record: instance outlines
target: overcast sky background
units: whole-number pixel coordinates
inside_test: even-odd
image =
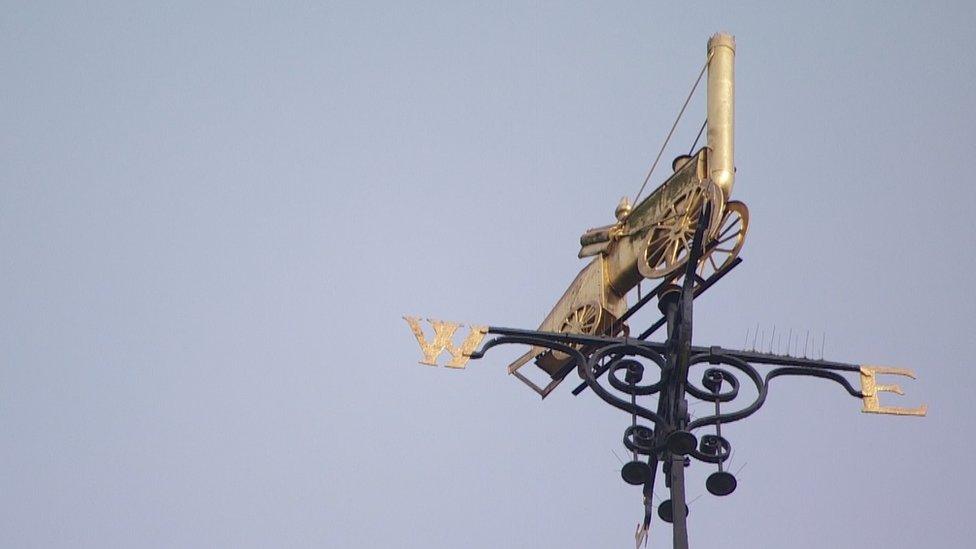
[[[694,547],[965,547],[975,534],[972,330],[976,320],[975,182],[976,8],[973,3],[771,3],[321,4],[4,2],[0,25],[0,545],[6,547],[628,547],[642,511],[639,490],[622,482],[616,457],[629,416],[565,385],[544,402],[504,371],[516,349],[499,350],[461,371],[424,367],[402,314],[515,327],[535,328],[584,263],[575,258],[581,231],[610,222],[619,197],[633,196],[704,59],[706,39],[720,29],[737,35],[737,198],[750,206],[752,223],[741,266],[697,302],[695,343],[741,347],[750,325],[826,333],[826,358],[914,368],[919,380],[897,379],[907,396],[885,395],[888,405],[930,405],[927,419],[867,415],[839,386],[818,379],[777,379],[761,412],[728,428],[740,487],[726,499],[706,494],[703,480],[713,469],[696,463],[688,472],[689,517]],[[704,116],[704,94],[697,95],[664,160],[688,149]],[[670,529],[654,517],[651,547],[670,547]]]

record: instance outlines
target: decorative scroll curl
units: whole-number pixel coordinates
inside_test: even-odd
[[[587,384],[602,400],[615,407],[653,422],[657,430],[670,430],[670,426],[656,413],[637,404],[634,398],[628,401],[616,396],[600,384],[597,377],[601,362],[605,359],[609,359],[609,383],[614,389],[632,396],[643,395],[651,395],[659,392],[666,383],[670,374],[670,369],[664,356],[648,347],[627,343],[614,343],[600,348],[593,352],[581,372]],[[658,380],[648,384],[638,384],[643,376],[643,367],[635,360],[622,358],[634,356],[641,357],[657,365],[661,372]],[[617,374],[622,370],[627,370],[631,377],[622,379]],[[640,373],[635,375],[635,364],[642,367]]]
[[[756,388],[757,394],[752,403],[736,411],[702,417],[690,422],[687,427],[689,431],[705,426],[737,421],[752,415],[764,404],[768,391],[770,381],[777,377],[788,375],[806,376],[832,380],[844,387],[846,391],[854,397],[861,398],[861,392],[856,390],[846,378],[836,372],[797,366],[788,366],[771,369],[764,377],[749,363],[736,357],[719,353],[701,353],[690,358],[689,367],[703,363],[722,364],[739,371],[747,376]],[[711,368],[705,371],[703,383],[714,386],[721,386],[718,380],[729,383],[731,390],[724,392],[715,392],[707,388],[700,388],[688,381],[687,392],[700,400],[707,401],[731,402],[738,397],[740,384],[735,375],[726,369]]]
[[[700,447],[690,453],[691,456],[701,461],[709,463],[723,463],[731,457],[731,443],[723,437],[709,434],[702,437]]]
[[[470,354],[472,359],[482,359],[488,350],[501,345],[516,344],[532,346],[561,352],[569,356],[569,363],[553,377],[563,376],[576,369],[589,387],[603,400],[613,406],[652,422],[656,429],[671,429],[657,413],[637,404],[633,398],[628,401],[613,394],[598,381],[599,373],[604,371],[600,364],[606,360],[609,371],[608,382],[613,389],[631,396],[656,394],[666,384],[670,371],[663,355],[647,346],[617,341],[595,343],[592,338],[585,338],[568,334],[549,334],[537,332],[531,333],[501,335],[485,342],[481,349]],[[661,375],[652,383],[640,384],[644,368],[640,362],[630,357],[638,357],[657,365]],[[640,442],[631,441],[640,447]],[[620,377],[621,371],[625,377]]]
[[[652,429],[642,425],[632,425],[625,430],[623,441],[624,446],[629,450],[642,455],[653,455],[660,449],[659,446],[654,444],[654,433]]]

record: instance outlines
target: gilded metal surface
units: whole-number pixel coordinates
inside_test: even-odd
[[[672,261],[670,270],[660,268],[654,269],[646,265],[647,245],[651,243],[657,246],[662,242],[649,242],[650,234],[672,221],[671,217],[677,212],[684,212],[689,195],[695,195],[708,186],[705,149],[702,149],[658,188],[633,208],[625,223],[620,224],[613,234],[617,235],[605,253],[608,266],[608,279],[614,292],[623,296],[632,289],[644,278],[661,278],[680,267],[680,261]],[[716,227],[722,208],[720,193],[708,192],[714,212],[712,227]]]
[[[607,333],[616,319],[626,311],[626,304],[624,296],[618,295],[610,289],[607,279],[607,262],[603,256],[598,256],[582,270],[566,292],[540,326],[539,330],[543,331],[595,335]],[[538,355],[537,365],[551,375],[561,368],[566,362],[568,357],[562,353],[554,352],[542,353],[540,348]]]
[[[418,363],[437,367],[437,359],[445,350],[453,358],[444,365],[450,368],[464,368],[470,357],[471,353],[475,351],[487,333],[487,327],[472,325],[468,334],[460,346],[455,346],[453,342],[455,334],[462,325],[458,323],[445,322],[431,319],[427,319],[434,331],[434,342],[429,342],[424,334],[420,324],[420,318],[404,316],[419,344],[424,358]]]
[[[863,395],[863,405],[862,412],[897,415],[920,416],[926,416],[928,406],[924,405],[915,408],[893,407],[880,406],[878,394],[884,392],[889,392],[901,395],[905,394],[899,385],[893,384],[889,385],[877,383],[876,375],[881,374],[900,375],[915,379],[915,373],[909,369],[875,366],[860,366],[861,391]]]
[[[580,272],[539,327],[541,331],[613,336],[627,329],[615,321],[627,310],[626,295],[645,278],[664,278],[680,276],[681,267],[686,261],[700,210],[706,202],[711,204],[712,215],[705,238],[713,253],[703,260],[702,271],[731,262],[741,249],[748,223],[748,211],[736,205],[732,217],[724,217],[734,178],[733,148],[734,96],[734,66],[735,43],[731,35],[721,33],[712,37],[708,45],[708,146],[674,163],[675,172],[648,196],[635,205],[622,201],[615,210],[616,223],[589,230],[581,236],[579,258],[594,258]],[[517,370],[533,359],[542,370],[553,376],[566,363],[568,358],[561,353],[534,348],[509,366],[509,371],[544,396],[552,387],[541,388],[526,380]],[[721,228],[730,230],[731,239],[713,243]],[[730,228],[733,219],[739,219],[739,224]],[[730,219],[730,225],[721,224]]]
[[[647,545],[649,528],[641,523],[639,522],[636,529],[635,534],[636,548],[639,549],[643,542],[645,548]]]
[[[624,223],[629,216],[633,208],[629,198],[625,196],[626,197],[622,197],[615,211],[615,217],[619,223]]]
[[[734,77],[735,42],[733,35],[725,33],[718,33],[711,38],[708,43],[709,62],[707,88],[707,143],[710,150],[709,161],[709,178],[722,189],[727,200],[731,196],[734,180]]]
[[[633,207],[628,219],[627,228],[627,233],[632,233],[646,227],[658,219],[677,195],[681,194],[687,187],[698,185],[707,179],[707,158],[705,149],[701,149],[693,155],[692,159],[685,163],[648,196]]]

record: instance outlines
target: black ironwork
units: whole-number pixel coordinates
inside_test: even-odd
[[[717,467],[705,482],[708,492],[719,497],[730,494],[738,487],[736,477],[724,468],[732,453],[732,443],[722,435],[722,426],[751,416],[764,404],[771,380],[786,375],[824,378],[840,384],[852,397],[864,397],[843,375],[860,372],[859,365],[758,352],[692,345],[694,300],[738,264],[739,258],[704,281],[694,271],[705,250],[702,243],[710,212],[707,204],[701,213],[681,286],[665,282],[637,302],[619,321],[623,322],[656,296],[662,317],[637,337],[613,337],[489,327],[487,333],[495,335],[470,357],[477,360],[494,347],[510,344],[537,346],[566,354],[571,360],[552,377],[560,380],[575,369],[584,382],[572,392],[578,394],[587,387],[607,403],[631,415],[631,424],[624,430],[623,443],[632,456],[620,471],[624,482],[643,487],[644,512],[637,540],[639,546],[652,521],[654,489],[659,465],[671,497],[657,506],[658,516],[673,527],[673,547],[687,549],[688,540],[684,469],[694,460]],[[690,413],[687,396],[713,404],[714,413],[693,419]],[[743,380],[755,388],[754,400],[731,411],[727,408],[740,399]],[[664,343],[646,340],[660,326],[668,326]],[[689,376],[691,368],[706,366],[697,385]],[[646,399],[657,396],[655,409],[646,406]],[[710,426],[715,432],[699,435],[695,432]],[[772,366],[762,375],[755,365]],[[650,375],[655,366],[659,375]]]

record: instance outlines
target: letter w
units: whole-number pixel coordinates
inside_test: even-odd
[[[421,327],[419,318],[405,316],[404,319],[409,325],[420,346],[423,356],[422,364],[436,366],[438,356],[446,350],[453,358],[444,366],[452,368],[464,368],[470,357],[487,333],[487,327],[481,326],[471,326],[470,332],[460,346],[453,346],[453,337],[461,324],[427,319],[434,329],[434,339],[432,343],[427,340]]]

